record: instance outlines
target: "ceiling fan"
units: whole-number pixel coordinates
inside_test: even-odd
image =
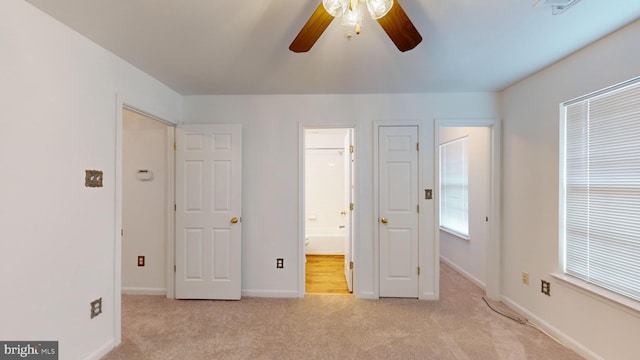
[[[289,47],[291,51],[299,53],[309,51],[335,17],[343,17],[342,24],[355,26],[356,34],[359,34],[365,7],[372,18],[378,22],[399,50],[403,52],[413,49],[423,40],[421,36],[398,2],[393,0],[322,0],[322,1],[300,31]]]

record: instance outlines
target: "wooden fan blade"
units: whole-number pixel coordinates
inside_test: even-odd
[[[297,53],[309,51],[325,30],[332,21],[335,18],[325,10],[323,5],[321,2],[317,8],[300,31],[289,47],[290,50]]]
[[[384,30],[400,51],[404,52],[415,48],[423,39],[403,9],[396,0],[390,11],[383,17],[377,20]]]

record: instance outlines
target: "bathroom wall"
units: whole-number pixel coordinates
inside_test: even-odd
[[[305,227],[305,233],[309,243],[306,249],[307,254],[344,254],[345,231],[344,227],[347,217],[340,213],[345,210],[345,188],[344,141],[347,129],[306,129],[305,134]]]

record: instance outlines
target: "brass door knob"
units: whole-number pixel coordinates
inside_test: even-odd
[[[381,223],[386,224],[388,223],[388,219],[386,217],[382,217],[380,220]]]
[[[345,211],[341,211],[340,213],[341,215],[345,215],[348,213]]]
[[[239,222],[239,219],[236,217],[234,217],[229,221],[233,224],[235,224]]]

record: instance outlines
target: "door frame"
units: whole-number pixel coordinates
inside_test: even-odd
[[[412,126],[417,128],[419,148],[418,157],[418,202],[420,209],[418,216],[418,264],[420,271],[418,282],[418,300],[438,300],[438,288],[436,266],[430,267],[425,265],[435,262],[439,255],[436,251],[434,240],[429,238],[429,234],[433,234],[433,222],[427,220],[433,218],[435,208],[433,200],[425,200],[421,195],[422,189],[429,188],[434,188],[433,181],[433,174],[429,174],[433,168],[433,137],[426,133],[428,127],[424,126],[424,122],[419,120],[409,120],[405,121],[375,121],[373,127],[373,174],[373,209],[371,221],[374,239],[373,246],[374,298],[380,298],[380,235],[378,217],[380,209],[379,204],[379,127],[391,127]]]
[[[434,119],[433,125],[434,153],[434,205],[439,203],[439,193],[435,190],[439,188],[439,140],[441,127],[485,127],[489,129],[489,160],[490,164],[489,177],[489,187],[490,191],[488,209],[488,214],[490,221],[489,232],[487,240],[486,263],[487,278],[485,291],[488,297],[493,300],[500,300],[501,286],[501,255],[500,251],[501,245],[501,128],[501,122],[495,118],[485,119]],[[440,235],[439,226],[435,226],[434,232],[436,251],[439,259],[440,247]],[[439,224],[439,211],[435,211],[434,224]],[[438,286],[438,297],[439,295],[439,268],[438,266],[436,279]]]
[[[359,164],[360,132],[359,126],[355,123],[308,122],[299,122],[299,141],[299,164],[298,187],[299,191],[298,198],[299,199],[298,212],[298,297],[303,298],[305,294],[305,229],[305,157],[305,130],[310,129],[351,129],[353,133],[354,156],[355,162],[353,169],[353,175],[355,178],[353,200],[355,207],[352,219],[352,258],[354,263],[352,293],[357,299],[359,296],[357,256],[359,226],[360,222],[360,211],[358,211],[358,205],[359,199],[358,192],[360,187],[361,179],[358,175]]]
[[[169,204],[175,203],[174,188],[174,178],[175,166],[173,145],[174,141],[174,129],[177,123],[158,116],[129,101],[123,95],[118,93],[116,99],[115,144],[115,166],[114,171],[115,187],[114,245],[114,291],[113,295],[114,303],[114,342],[116,346],[121,343],[122,335],[122,306],[121,302],[122,282],[122,239],[123,187],[122,183],[123,165],[123,110],[127,109],[160,122],[168,126],[167,137],[167,200]],[[173,270],[174,260],[174,214],[169,205],[166,211],[167,221],[166,237],[167,241],[166,248],[167,253],[166,264],[167,281],[167,298],[174,298],[174,274]]]

